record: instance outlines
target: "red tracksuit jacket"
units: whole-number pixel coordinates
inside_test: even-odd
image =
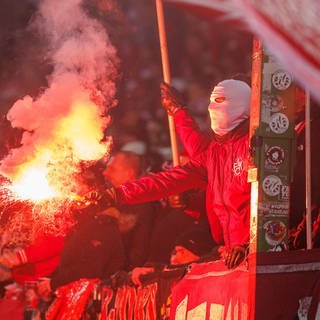
[[[249,142],[248,135],[249,129],[248,120],[241,124],[230,133],[224,142],[218,142],[203,135],[198,131],[194,121],[182,110],[175,114],[176,128],[187,151],[193,158],[189,163],[183,166],[178,166],[168,171],[150,175],[137,181],[126,183],[120,186],[116,190],[118,201],[122,204],[126,203],[131,204],[155,200],[185,191],[194,188],[200,187],[206,184],[206,208],[213,238],[216,242],[231,247],[238,244],[243,244],[249,241],[250,213],[250,185],[247,181],[247,163]]]
[[[42,277],[48,276],[55,270],[59,263],[62,250],[64,243],[65,238],[62,236],[56,236],[46,235],[38,239],[34,244],[30,245],[25,248],[18,251],[17,254],[22,264],[12,269],[13,280],[23,285],[25,281],[35,281]]]

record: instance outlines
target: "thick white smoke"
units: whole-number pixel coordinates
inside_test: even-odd
[[[52,73],[48,77],[48,87],[37,97],[26,96],[15,103],[6,116],[11,122],[12,126],[25,129],[21,147],[10,151],[9,155],[2,161],[0,171],[14,181],[27,167],[36,166],[46,167],[58,158],[58,161],[63,161],[63,157],[72,155],[75,164],[80,160],[95,160],[101,157],[106,151],[107,146],[100,142],[103,137],[104,130],[108,124],[107,109],[115,105],[115,80],[117,73],[118,60],[116,50],[111,43],[104,27],[95,19],[87,15],[82,6],[82,0],[57,1],[53,0],[41,0],[32,26],[45,39],[48,47],[46,59],[50,61],[53,67]]]

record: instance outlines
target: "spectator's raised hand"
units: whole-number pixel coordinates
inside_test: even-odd
[[[141,275],[145,275],[151,273],[153,273],[155,270],[155,268],[151,267],[136,267],[138,268],[134,268],[132,271],[131,279],[134,284],[140,286],[142,285],[140,278]]]
[[[160,84],[161,96],[161,101],[162,105],[167,111],[169,115],[173,115],[178,111],[184,108],[185,108],[184,104],[182,100],[181,95],[175,88],[163,82]]]
[[[237,245],[233,247],[232,247],[226,255],[225,259],[225,263],[228,268],[231,269],[235,268],[244,260],[247,255],[248,246],[246,245]]]
[[[39,279],[37,291],[40,298],[44,300],[48,300],[52,293],[51,283],[51,279],[49,278],[42,278],[40,279]]]

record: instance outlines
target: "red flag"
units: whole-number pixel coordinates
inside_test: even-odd
[[[247,23],[252,31],[262,40],[284,68],[292,74],[301,85],[309,89],[312,95],[320,102],[320,62],[319,58],[320,54],[320,26],[318,22],[320,9],[320,2],[317,0],[302,1],[294,0],[272,1],[266,0],[233,0],[234,8],[242,13],[243,18]]]
[[[185,9],[193,13],[214,21],[217,22],[228,23],[232,23],[243,27],[243,23],[241,21],[241,15],[237,12],[233,10],[233,4],[228,0],[213,0],[215,1],[209,0],[163,0],[168,4]]]
[[[320,1],[316,0],[303,1],[295,0],[272,1],[266,0],[165,0],[167,3],[189,9],[195,13],[199,13],[207,17],[213,18],[217,21],[241,21],[238,25],[242,24],[247,26],[249,30],[260,38],[283,67],[293,75],[295,79],[304,87],[309,89],[313,97],[320,101],[320,62],[319,58],[320,54],[320,24],[318,23],[320,8]]]

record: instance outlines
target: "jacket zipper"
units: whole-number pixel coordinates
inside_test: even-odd
[[[220,192],[222,203],[224,207],[227,214],[227,217],[226,230],[228,230],[227,235],[228,239],[228,244],[224,244],[228,246],[229,249],[230,245],[230,232],[229,228],[230,224],[230,213],[225,203],[223,193],[224,195],[224,170],[226,166],[226,164],[225,162],[223,167],[222,174],[222,184]],[[233,140],[232,142],[232,153],[233,151]],[[232,170],[231,171],[232,173]]]

